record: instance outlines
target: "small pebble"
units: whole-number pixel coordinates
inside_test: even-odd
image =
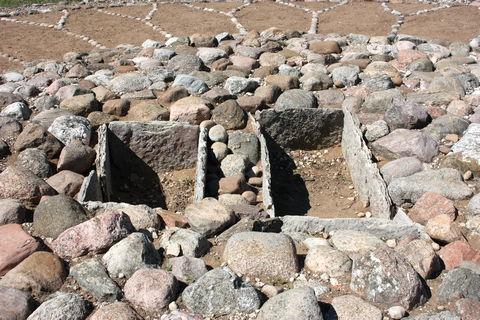
[[[387,246],[391,248],[394,248],[396,245],[396,240],[394,239],[390,239],[386,241]]]
[[[473,173],[469,170],[470,171],[466,171],[463,176],[463,179],[466,181],[472,179],[473,175]]]
[[[432,249],[436,251],[440,250],[440,245],[438,243],[434,242],[432,242],[431,247],[432,245]]]
[[[168,306],[169,310],[172,311],[177,310],[178,308],[178,306],[176,302],[175,301],[171,302]]]
[[[330,284],[333,286],[338,286],[339,284],[339,283],[338,279],[334,278],[330,278]]]
[[[365,213],[364,212],[361,212],[357,213],[357,216],[361,218],[361,217],[365,217]]]
[[[372,213],[368,211],[365,213],[365,217],[368,218],[372,217]]]
[[[403,318],[406,312],[405,308],[401,306],[394,306],[388,309],[388,315],[393,319],[399,319]]]

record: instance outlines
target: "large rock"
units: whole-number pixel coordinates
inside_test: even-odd
[[[170,121],[187,122],[191,124],[200,124],[202,121],[210,119],[211,116],[210,105],[208,100],[198,97],[191,96],[180,99],[170,106]]]
[[[313,108],[317,107],[317,100],[314,94],[310,92],[300,89],[291,89],[293,90],[288,90],[281,94],[278,98],[275,103],[275,109],[280,111],[292,108],[296,109],[301,108]]]
[[[53,174],[52,167],[48,161],[46,152],[42,150],[35,148],[30,148],[24,150],[17,155],[16,165],[23,167],[31,171],[40,178],[44,179],[47,178]]]
[[[212,120],[216,123],[223,126],[225,129],[229,130],[242,129],[246,126],[247,120],[247,116],[245,112],[235,100],[227,100],[214,108],[212,112]]]
[[[431,162],[433,158],[438,154],[438,145],[432,138],[422,132],[404,129],[396,129],[388,135],[379,139],[372,143],[371,147],[374,154],[385,158],[391,160],[397,159],[401,157],[406,157],[415,156],[425,162]]]
[[[0,226],[0,276],[3,275],[13,268],[23,260],[34,252],[39,249],[40,245],[37,241],[22,229],[21,225],[17,224],[9,224]]]
[[[448,134],[453,134],[462,135],[464,131],[468,128],[470,122],[462,117],[450,114],[446,114],[433,120],[427,127],[423,129],[423,132],[429,135],[437,141],[439,141],[444,138]]]
[[[19,152],[28,148],[38,148],[46,152],[49,159],[55,158],[60,152],[62,148],[60,141],[54,136],[50,133],[42,125],[34,123],[30,123],[24,127],[23,131],[18,136],[14,144],[13,149],[18,152]]]
[[[61,116],[56,118],[48,129],[48,131],[60,141],[66,145],[75,140],[79,140],[88,145],[90,142],[92,131],[92,127],[90,123],[86,118],[79,116]]]
[[[228,90],[231,94],[236,94],[248,92],[253,92],[259,85],[257,81],[249,79],[236,76],[232,76],[227,79],[225,83],[224,89]]]
[[[58,292],[58,294],[38,307],[28,318],[28,320],[84,320],[89,315],[91,308],[90,303],[78,294]]]
[[[259,151],[260,148],[258,139],[255,134],[249,133],[233,132],[228,135],[228,148],[235,154],[245,155],[248,159],[251,164],[254,165],[259,161],[260,157]]]
[[[61,233],[52,244],[54,250],[61,258],[71,258],[80,256],[90,252],[104,252],[114,243],[126,237],[133,229],[129,218],[125,213],[117,211],[111,211],[93,218],[76,226],[70,228]]]
[[[313,248],[309,249],[308,253],[305,259],[305,267],[312,272],[316,274],[321,274],[326,273],[332,277],[336,277],[344,275],[350,272],[352,263],[348,255],[340,251],[328,246],[319,245]]]
[[[363,319],[375,320],[379,320],[383,319],[382,311],[378,308],[373,305],[368,303],[362,299],[354,295],[344,295],[333,298],[331,305],[335,311],[338,320]]]
[[[41,202],[35,209],[33,217],[33,226],[35,233],[44,236],[44,237],[55,238],[64,231],[69,228],[79,224],[87,220],[87,213],[81,205],[71,197],[64,195],[55,195],[57,196],[50,197]]]
[[[96,155],[95,150],[87,145],[83,144],[80,140],[73,140],[62,149],[58,162],[57,167],[57,171],[68,170],[81,174],[83,174],[89,171],[95,159]]]
[[[283,320],[295,319],[314,320],[323,320],[323,317],[313,289],[309,287],[301,287],[299,288],[291,289],[285,292],[275,296],[267,301],[262,307],[257,317],[258,320],[268,320],[272,319]]]
[[[334,84],[338,87],[345,87],[354,86],[358,81],[358,74],[360,73],[360,69],[358,66],[354,65],[344,65],[346,66],[342,66],[335,68],[332,72],[332,78],[334,82]]]
[[[160,269],[140,269],[134,273],[132,277],[127,281],[124,288],[125,298],[134,305],[148,312],[158,312],[162,309],[168,306],[168,304],[176,299],[178,288],[178,284],[174,276],[168,272]]]
[[[201,94],[205,92],[209,89],[207,84],[202,80],[196,77],[182,74],[176,77],[174,83],[173,81],[172,87],[175,87],[182,86],[186,89],[187,89],[190,94]]]
[[[480,299],[480,274],[476,273],[471,270],[463,268],[456,268],[456,269],[449,271],[438,288],[438,300],[448,302],[462,298],[466,298],[473,299],[479,301]]]
[[[41,179],[29,170],[16,166],[8,166],[0,175],[0,198],[6,199],[7,198],[12,198],[24,201],[25,206],[30,208],[35,206],[39,202],[41,197],[45,195],[53,195],[56,193],[54,189]]]
[[[180,281],[187,283],[193,282],[205,274],[207,270],[205,263],[202,259],[191,257],[183,256],[176,258],[170,258],[168,261],[172,268],[172,274]]]
[[[62,194],[73,197],[78,193],[84,181],[84,177],[81,175],[72,171],[67,170],[63,170],[47,179],[46,182],[60,194]]]
[[[27,293],[17,289],[0,286],[0,319],[7,320],[26,320],[28,316],[32,313],[35,307],[35,303],[31,295]]]
[[[80,286],[84,290],[91,294],[96,299],[101,302],[106,302],[104,301],[112,302],[120,298],[121,290],[118,286],[108,275],[104,267],[95,257],[77,264],[70,268],[70,274]]]
[[[121,170],[129,171],[131,165],[135,164],[128,161],[121,161],[125,156],[124,150],[126,146],[140,159],[157,173],[190,168],[194,167],[197,159],[197,149],[199,130],[198,126],[191,125],[183,123],[153,121],[151,122],[113,122],[109,124],[109,130],[115,135],[116,139],[110,142],[110,156],[117,165],[121,164]]]
[[[22,202],[18,200],[14,199],[0,199],[0,225],[9,224],[20,224],[24,222],[26,214],[26,209]]]
[[[406,101],[399,100],[395,100],[392,104],[389,105],[385,113],[384,118],[388,125],[391,131],[399,128],[412,129],[417,129],[422,128],[426,125],[429,118],[426,108],[424,106]]]
[[[456,216],[456,209],[453,202],[440,194],[433,192],[427,192],[420,197],[413,207],[409,210],[408,215],[413,221],[421,224],[426,225],[428,220],[438,215],[443,214],[448,215],[451,221],[455,220]]]
[[[126,93],[130,92],[139,91],[148,88],[152,82],[147,77],[139,73],[133,72],[129,73],[121,74],[110,81],[110,88],[114,91],[120,93]]]
[[[188,74],[194,71],[198,71],[202,68],[203,64],[200,58],[195,55],[185,54],[179,54],[170,59],[166,67],[177,74]]]
[[[182,299],[185,306],[190,312],[197,313],[206,316],[215,316],[226,315],[236,313],[250,313],[258,309],[261,304],[261,299],[259,294],[253,287],[246,283],[228,268],[218,268],[210,271],[205,274],[192,284],[185,289],[182,294]]]
[[[172,227],[167,230],[165,230],[160,239],[160,246],[165,250],[165,254],[171,256],[179,256],[181,255],[191,257],[200,257],[204,255],[208,251],[210,244],[206,238],[200,234],[194,231],[188,229],[184,229],[175,227]]]
[[[345,230],[336,230],[331,238],[331,242],[334,247],[339,250],[349,254],[352,253],[363,253],[370,250],[374,250],[378,248],[385,248],[386,244],[381,240],[377,237],[370,233],[361,231]]]
[[[283,111],[271,110],[265,110],[257,115],[257,119],[265,133],[275,141],[279,145],[284,148],[313,150],[320,149],[331,146],[340,141],[343,127],[343,112],[337,109],[323,108],[319,109],[309,108],[303,108],[301,109],[288,109]]]
[[[388,89],[390,90],[377,91],[372,93],[368,95],[364,102],[362,106],[362,111],[366,112],[375,113],[385,113],[390,105],[397,99],[402,99],[402,94],[400,90],[396,89]]]
[[[395,252],[388,249],[375,249],[377,250],[367,252],[353,260],[352,275],[350,286],[351,290],[366,297],[369,301],[385,304],[390,306],[399,304],[410,310],[426,302],[427,296],[427,292],[420,277],[410,264]]]
[[[294,275],[299,269],[295,247],[291,238],[283,234],[252,232],[241,232],[230,237],[224,249],[223,258],[234,272],[241,274],[248,274],[257,277],[275,277],[288,278]]]
[[[422,313],[415,316],[411,316],[403,318],[401,319],[406,320],[460,320],[464,318],[461,318],[456,314],[452,312],[448,311],[441,311],[443,312],[433,313]]]
[[[235,176],[236,175],[243,175],[246,173],[247,169],[250,165],[247,156],[242,154],[227,154],[222,160],[220,167],[222,172],[225,177]],[[228,153],[228,148],[227,151]]]
[[[461,174],[456,169],[442,168],[444,169],[422,171],[409,176],[395,179],[388,185],[388,191],[393,202],[397,205],[401,205],[407,202],[414,204],[425,192],[435,192],[442,195],[447,198],[453,200],[459,200],[468,198],[472,195],[472,191],[463,181]]]
[[[89,320],[143,320],[127,303],[121,302],[114,302],[114,303],[102,306],[98,309],[90,316]]]
[[[384,180],[388,184],[395,179],[402,177],[406,177],[423,170],[423,164],[418,158],[414,157],[403,157],[398,159],[390,161],[384,165],[380,168],[380,172]]]
[[[42,298],[42,294],[48,294],[59,290],[67,276],[68,275],[63,262],[58,257],[52,253],[43,251],[39,251],[32,254],[4,276],[0,281],[0,285],[17,289],[24,291],[30,292],[35,296]]]
[[[161,229],[161,222],[156,211],[146,205],[134,205],[126,203],[107,202],[89,201],[82,203],[85,208],[94,215],[99,215],[107,211],[121,211],[128,215],[133,226],[137,231],[152,228]]]
[[[102,259],[110,275],[117,278],[122,274],[127,278],[131,277],[137,270],[147,268],[159,268],[162,261],[162,258],[145,234],[136,232],[131,234],[113,246],[106,252]]]
[[[472,248],[470,244],[462,240],[450,243],[443,247],[438,253],[442,260],[444,264],[445,270],[451,270],[462,265],[462,262],[467,261],[471,261],[475,263],[480,264],[480,252],[479,252]]]
[[[89,94],[79,95],[63,100],[60,104],[59,108],[70,112],[75,115],[80,116],[88,116],[88,114],[94,111],[98,111],[100,108],[99,102],[95,99],[95,95],[92,93]]]
[[[433,239],[441,243],[450,243],[459,240],[463,239],[462,233],[457,223],[452,221],[451,217],[445,214],[441,214],[429,219],[425,226],[425,230],[428,235]]]
[[[419,239],[416,239],[396,249],[413,267],[423,279],[428,279],[432,278],[435,274],[441,270],[441,263],[439,258],[428,241]]]
[[[235,216],[233,211],[220,203],[215,198],[205,198],[197,203],[189,205],[185,210],[185,215],[189,224],[193,231],[197,232],[205,236],[211,236],[217,234],[233,224],[235,221]]]

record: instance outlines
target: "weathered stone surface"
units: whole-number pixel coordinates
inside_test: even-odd
[[[127,281],[124,288],[125,298],[134,305],[148,312],[158,312],[162,309],[168,306],[168,304],[176,298],[178,289],[178,285],[174,276],[168,272],[160,269],[140,269]]]
[[[103,252],[114,243],[126,237],[133,229],[129,218],[125,213],[117,211],[111,211],[100,215],[78,225],[70,228],[61,233],[52,244],[53,249],[60,257],[67,258],[77,257],[85,254],[89,252]]]
[[[87,214],[83,207],[76,201],[70,197],[65,195],[57,195],[48,198],[41,202],[35,209],[33,217],[33,226],[35,233],[44,236],[44,237],[55,238],[61,233],[67,229],[83,222],[87,220]]]
[[[441,263],[439,258],[428,242],[424,240],[416,239],[398,248],[397,250],[413,267],[423,279],[429,279],[433,277],[437,272],[441,270]]]
[[[424,127],[427,123],[429,119],[429,116],[425,107],[424,106],[406,101],[398,100],[394,100],[392,104],[389,105],[384,115],[384,119],[389,126],[390,130],[394,130],[399,128],[412,129],[419,129]]]
[[[425,162],[431,162],[434,156],[438,155],[438,144],[431,138],[422,132],[404,129],[396,129],[388,135],[377,140],[371,144],[373,153],[390,160],[396,159],[403,157],[415,156]]]
[[[198,203],[189,205],[185,210],[185,215],[189,224],[193,231],[197,232],[205,236],[210,236],[219,233],[231,225],[235,222],[235,216],[232,210],[223,205],[217,200],[213,198],[206,198]]]
[[[366,99],[362,106],[362,111],[366,112],[375,113],[385,113],[394,100],[398,99],[402,99],[402,93],[397,89],[388,89],[390,90],[377,91],[372,93],[368,95]]]
[[[288,90],[281,94],[278,98],[275,103],[275,109],[280,111],[292,108],[294,109],[303,108],[313,108],[317,107],[317,101],[315,95],[312,93],[304,90],[298,89],[291,89],[293,90]]]
[[[194,231],[188,229],[184,229],[175,227],[171,227],[163,233],[160,239],[160,246],[165,250],[165,254],[171,256],[179,256],[181,255],[191,257],[201,257],[208,251],[210,244],[205,237],[198,233]]]
[[[26,209],[22,202],[18,200],[14,199],[10,199],[0,199],[0,225],[11,224],[22,224],[25,220]]]
[[[73,197],[78,193],[82,185],[84,178],[83,176],[79,174],[72,171],[67,170],[63,170],[56,174],[49,177],[46,181],[56,192]]]
[[[450,271],[446,274],[444,279],[438,288],[438,297],[439,301],[450,301],[462,298],[466,298],[473,299],[479,301],[480,299],[480,275],[468,269],[461,268],[457,268]]]
[[[135,104],[130,107],[128,113],[128,118],[137,121],[146,121],[167,120],[170,118],[170,114],[169,110],[165,108],[156,100],[151,99],[149,100],[144,100],[141,102]]]
[[[75,115],[80,116],[86,116],[90,113],[94,111],[98,111],[100,108],[100,104],[96,99],[94,93],[79,95],[63,100],[60,104],[59,108],[70,112]]]
[[[90,141],[92,131],[92,127],[90,123],[86,118],[79,116],[61,116],[56,118],[48,129],[48,131],[60,141],[64,144],[67,145],[74,140],[79,140],[88,145]]]
[[[216,123],[223,126],[228,130],[242,129],[246,126],[247,116],[245,112],[239,105],[235,100],[227,100],[214,108],[212,112],[212,120]]]
[[[378,248],[386,248],[386,244],[381,240],[377,237],[367,232],[348,230],[336,230],[331,238],[331,242],[334,247],[339,250],[348,253],[363,253],[367,251],[374,250]]]
[[[422,282],[420,277],[409,263],[398,254],[388,249],[375,249],[377,250],[367,252],[353,260],[352,275],[350,286],[352,290],[364,296],[371,301],[385,304],[389,306],[399,304],[409,310],[424,303],[427,298],[426,290]]]
[[[17,289],[24,291],[31,292],[34,296],[41,297],[42,294],[54,292],[60,288],[67,276],[67,272],[62,261],[55,255],[49,252],[41,251],[32,254],[13,269],[8,272],[0,281],[0,285]]]
[[[402,177],[406,177],[423,170],[423,166],[422,162],[415,157],[403,157],[389,162],[380,168],[380,172],[382,175],[386,183],[388,184],[395,179]]]
[[[472,248],[467,242],[461,241],[455,241],[444,246],[438,253],[442,260],[445,266],[445,270],[451,270],[457,267],[461,266],[463,261],[472,261],[480,265],[480,253]]]
[[[335,68],[332,72],[332,78],[334,82],[334,83],[337,87],[341,87],[345,86],[346,87],[353,86],[357,83],[358,79],[358,74],[360,73],[360,69],[358,66],[354,65],[344,65],[346,66],[342,66]]]
[[[382,311],[380,309],[358,297],[353,295],[344,295],[333,298],[332,302],[332,306],[337,316],[338,320],[360,319],[379,320],[383,319]]]
[[[17,289],[0,286],[0,318],[4,320],[26,320],[28,316],[32,313],[35,307],[35,303],[31,296],[27,293]]]
[[[231,94],[236,94],[248,92],[253,92],[258,86],[259,85],[256,81],[249,79],[236,76],[232,76],[227,79],[225,83],[224,89],[228,90]]]
[[[38,307],[28,318],[30,320],[61,320],[65,319],[72,320],[84,320],[90,312],[91,307],[88,301],[83,299],[80,295],[72,293],[66,293],[60,292],[52,298],[48,300]]]
[[[210,107],[209,101],[203,98],[190,96],[180,99],[170,106],[170,121],[187,122],[191,124],[200,124],[202,121],[210,119],[211,115]]]
[[[479,313],[480,315],[480,301],[477,301],[473,299],[467,299],[463,298],[465,299],[460,299],[455,303],[457,311],[463,320],[475,320],[478,316]]]
[[[291,289],[285,292],[275,296],[268,300],[262,307],[257,317],[258,320],[276,319],[281,320],[293,319],[295,318],[309,320],[324,320],[313,289],[309,287],[302,287],[300,288]]]
[[[84,144],[79,140],[73,140],[63,148],[58,161],[57,167],[57,171],[68,170],[81,174],[85,174],[89,170],[95,159],[96,153],[94,149]]]
[[[385,183],[379,173],[377,165],[372,160],[372,155],[363,138],[359,120],[351,111],[351,104],[356,102],[355,99],[346,99],[342,108],[344,116],[344,125],[342,137],[342,152],[347,163],[352,179],[354,185],[364,206],[370,206],[375,217],[390,218],[392,214],[392,205],[386,189]]]
[[[205,316],[224,315],[235,313],[250,313],[258,309],[261,304],[260,294],[254,288],[240,278],[232,271],[228,268],[217,268],[208,272],[184,290],[182,294],[182,299],[187,309],[191,312],[200,314]]]
[[[90,316],[89,320],[142,320],[142,318],[130,307],[126,303],[122,302],[115,302],[108,305],[102,306],[98,309]]]
[[[110,156],[114,159],[121,159],[125,156],[122,150],[127,147],[138,157],[157,173],[194,167],[197,156],[197,150],[199,127],[183,123],[169,122],[114,122],[109,124],[109,128],[111,132],[118,140],[114,140],[110,142]],[[124,161],[122,166],[127,172],[130,165],[128,161]],[[118,164],[122,161],[114,161]],[[122,146],[118,146],[121,142]]]
[[[162,258],[158,252],[155,249],[151,241],[142,233],[135,232],[131,234],[127,237],[111,247],[105,254],[102,259],[110,275],[117,278],[121,273],[127,278],[131,277],[137,270],[145,268],[159,268]]]
[[[27,105],[22,102],[15,102],[11,104],[2,109],[0,113],[1,118],[2,117],[8,117],[12,118],[16,120],[27,120],[29,119],[32,112],[32,110],[27,107]]]
[[[467,218],[471,218],[480,215],[480,194],[475,194],[470,200],[467,207],[467,212],[466,214]]]
[[[112,302],[120,298],[121,290],[118,286],[108,275],[104,267],[96,258],[93,258],[77,264],[70,268],[70,274],[80,286],[84,290],[88,292],[99,301],[103,302],[105,301]]]
[[[465,199],[472,195],[471,189],[464,183],[461,175],[456,169],[444,168],[443,169],[422,171],[409,176],[395,179],[388,185],[388,191],[393,202],[397,205],[401,205],[407,202],[414,204],[425,192],[435,192],[442,195],[447,198],[453,200]]]
[[[409,317],[402,318],[402,319],[407,320],[461,320],[461,318],[456,314],[452,312],[448,311],[441,311],[443,312],[433,313],[422,313],[418,315]]]
[[[450,216],[446,214],[441,214],[433,217],[429,219],[425,226],[425,230],[430,237],[435,240],[442,243],[448,243],[463,239],[462,233],[457,223],[453,222]]]
[[[42,196],[47,195],[55,195],[55,190],[41,179],[39,178],[29,170],[15,166],[8,166],[0,175],[0,197],[5,199],[8,198],[14,198],[23,201],[26,207],[32,207],[37,204]]]
[[[331,146],[341,139],[341,132],[343,128],[343,115],[342,110],[325,108],[318,109],[310,108],[300,109],[288,109],[283,111],[271,110],[264,110],[256,117],[265,133],[279,145],[284,148],[297,149],[320,149]]]
[[[19,152],[28,148],[38,148],[45,151],[50,159],[55,157],[61,152],[62,146],[59,140],[46,130],[42,125],[34,123],[30,123],[24,127],[23,131],[18,136],[13,147],[15,151]]]
[[[9,224],[0,226],[0,275],[3,275],[13,268],[23,260],[34,252],[39,249],[40,245],[37,241],[22,229],[21,225],[17,224]]]
[[[220,168],[224,176],[227,177],[240,174],[244,175],[249,167],[249,162],[247,156],[242,154],[227,154],[222,160]],[[216,151],[221,151],[220,149]],[[228,153],[228,148],[227,151]]]
[[[176,87],[181,86],[185,87],[190,94],[201,94],[205,92],[209,89],[207,84],[202,80],[196,77],[182,74],[176,77],[174,83],[173,81],[172,87]]]
[[[45,151],[35,148],[30,148],[24,150],[18,154],[17,159],[15,163],[18,166],[23,167],[31,171],[40,178],[47,178],[53,174],[53,169],[48,160]]]
[[[203,64],[200,58],[194,55],[188,54],[179,54],[170,59],[166,67],[177,74],[188,74],[194,71],[200,70]]]
[[[197,280],[207,272],[207,269],[205,263],[202,259],[191,257],[184,256],[176,258],[170,258],[168,261],[172,268],[172,273],[178,280],[186,283],[190,283]]]
[[[429,135],[437,141],[439,141],[443,138],[448,134],[454,134],[461,135],[468,127],[470,122],[462,117],[457,116],[449,114],[447,114],[433,120],[427,127],[423,129],[423,132]]]
[[[128,72],[130,73],[125,73],[118,76],[111,80],[109,85],[112,91],[119,93],[125,93],[137,91],[145,89],[151,84],[151,81],[145,76],[139,73],[133,72]]]
[[[233,235],[228,241],[224,249],[223,258],[234,272],[242,274],[247,274],[258,277],[276,277],[289,278],[298,271],[298,262],[294,245],[290,237],[282,234],[254,232],[242,232]]]
[[[155,228],[159,229],[161,226],[161,222],[158,216],[155,211],[149,207],[145,205],[134,205],[126,203],[107,202],[90,201],[82,203],[86,209],[94,215],[98,215],[102,214],[107,211],[121,211],[128,215],[133,226],[137,231],[144,229]]]
[[[449,216],[451,221],[455,220],[456,216],[456,209],[453,202],[442,195],[434,192],[427,192],[420,197],[412,208],[409,210],[408,215],[412,220],[423,225],[425,225],[429,219],[441,214],[445,214]]]
[[[305,261],[305,267],[311,271],[317,274],[327,273],[330,277],[336,277],[341,276],[349,272],[351,269],[352,262],[348,256],[344,253],[339,250],[326,246],[317,246],[313,248],[310,248],[306,256]]]

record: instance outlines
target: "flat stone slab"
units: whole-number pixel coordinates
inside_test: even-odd
[[[284,148],[310,150],[320,149],[331,146],[340,141],[343,127],[343,115],[342,111],[338,109],[324,108],[317,109],[311,108],[297,108],[280,111],[269,109],[256,114],[256,118],[266,139],[271,139],[280,146]]]

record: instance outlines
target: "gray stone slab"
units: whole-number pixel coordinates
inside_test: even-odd
[[[344,117],[344,123],[342,139],[342,151],[351,175],[353,183],[364,206],[370,206],[372,213],[375,217],[389,219],[393,216],[394,211],[394,207],[388,194],[386,184],[382,178],[376,164],[372,162],[372,155],[364,139],[360,127],[360,123],[356,115],[351,112],[346,103],[343,107]]]
[[[78,202],[93,201],[103,201],[103,197],[100,184],[96,170],[92,170],[87,177],[85,177],[77,197]]]
[[[195,187],[194,196],[195,202],[201,201],[205,196],[205,192],[206,176],[207,168],[208,152],[207,154],[208,129],[204,127],[201,127],[200,130],[198,146],[197,161],[196,170]]]

